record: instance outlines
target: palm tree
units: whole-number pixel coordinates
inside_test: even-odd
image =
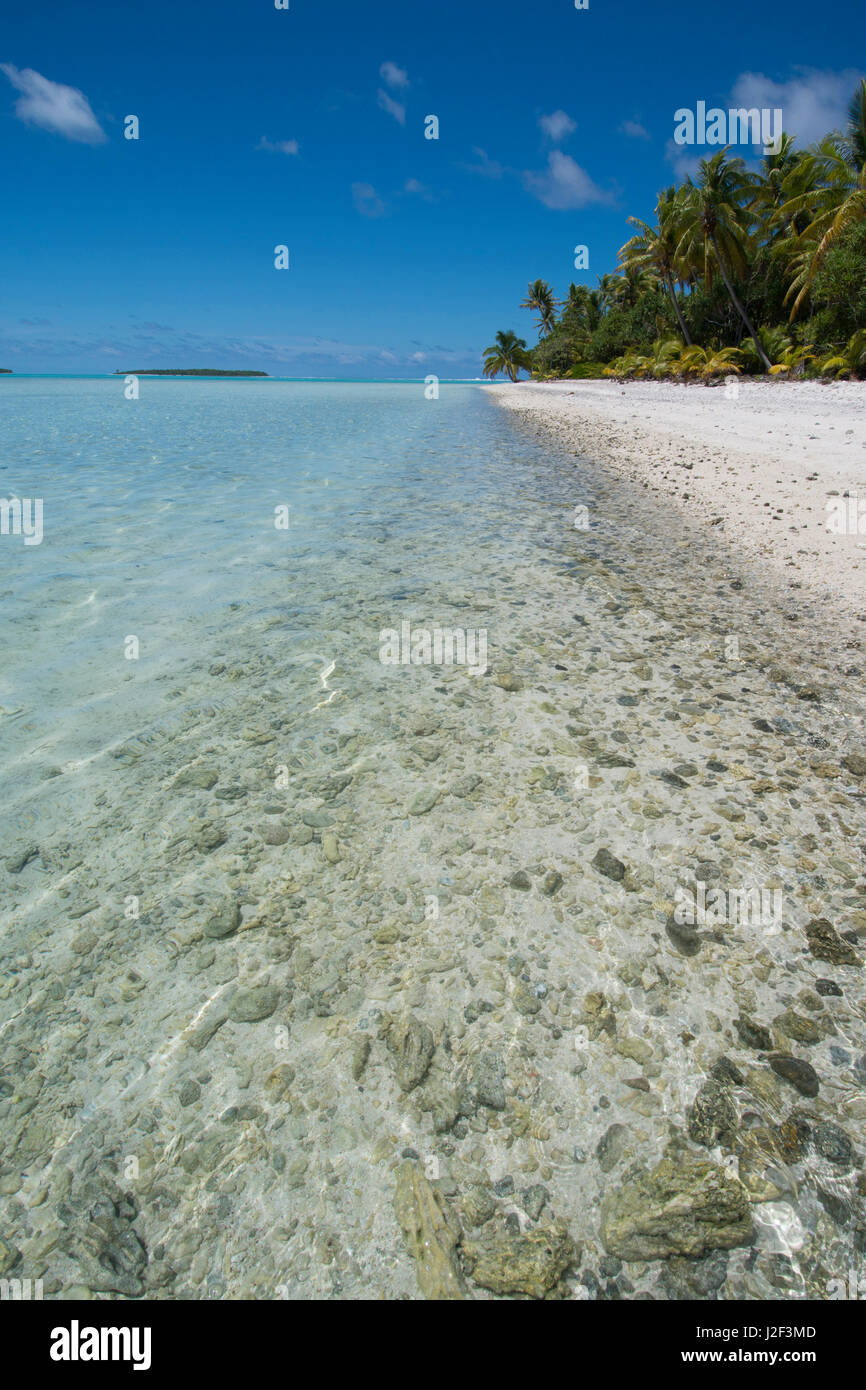
[[[675,273],[678,269],[677,248],[680,237],[679,225],[682,213],[680,200],[675,187],[671,186],[659,192],[656,207],[656,226],[651,225],[635,217],[628,217],[628,222],[638,229],[638,235],[631,238],[619,251],[619,259],[627,272],[631,267],[648,268],[653,270],[669,295],[686,345],[691,345],[692,341],[682,315],[674,284]]]
[[[560,320],[560,326],[578,332],[592,333],[597,327],[602,316],[602,310],[599,292],[589,290],[587,286],[571,283]]]
[[[517,337],[512,330],[499,330],[496,335],[495,343],[484,350],[485,363],[483,369],[483,376],[493,378],[500,372],[505,372],[512,382],[516,382],[519,369],[529,370],[531,366],[531,359],[525,340]]]
[[[787,298],[796,294],[790,316],[792,321],[808,295],[816,274],[828,252],[843,233],[866,215],[866,160],[856,173],[846,153],[846,139],[828,136],[803,158],[803,166],[809,186],[797,190],[779,210],[779,215],[789,217],[792,229],[783,246],[791,261],[792,278]],[[847,148],[852,152],[856,144],[856,131]],[[810,218],[800,230],[804,216]]]
[[[556,312],[557,304],[551,287],[544,281],[539,278],[529,284],[526,299],[522,301],[520,307],[534,309],[539,315],[538,326],[541,336],[545,336],[551,332],[556,323]]]
[[[726,147],[707,160],[700,160],[698,184],[688,178],[683,195],[683,211],[684,227],[676,252],[677,257],[684,257],[693,265],[701,263],[706,284],[711,284],[715,268],[719,271],[730,299],[753,341],[765,371],[769,372],[771,364],[760,342],[757,332],[733,286],[732,275],[743,275],[748,267],[749,227],[750,216],[747,207],[754,190],[754,183],[741,158],[728,159]]]
[[[837,378],[866,373],[866,329],[860,329],[854,334],[845,348],[838,352],[829,355],[821,364],[821,371],[825,374],[832,372]]]
[[[790,199],[795,183],[802,185],[803,152],[796,150],[793,137],[783,132],[776,147],[761,159],[760,170],[755,180],[752,201],[752,210],[766,232],[767,240],[771,243],[783,233],[787,225],[787,219],[782,213],[782,208]]]
[[[853,171],[858,174],[866,163],[866,80],[862,80],[849,102],[847,128],[840,138],[839,143]]]
[[[617,290],[615,284],[617,278],[615,274],[606,273],[598,278],[599,287],[597,293],[601,310],[606,313],[617,301]]]
[[[610,278],[610,299],[612,303],[625,308],[633,308],[643,296],[655,290],[659,283],[654,268],[630,263]]]
[[[725,347],[720,349],[708,348],[693,345],[682,350],[678,359],[672,366],[676,374],[687,376],[699,376],[706,379],[725,374],[740,374],[741,368],[739,364],[740,350],[733,347]]]

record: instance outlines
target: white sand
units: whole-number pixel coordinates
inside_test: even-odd
[[[805,589],[827,619],[866,611],[866,383],[739,382],[736,398],[724,388],[649,382],[577,382],[500,384],[487,388],[501,404],[537,423],[566,446],[669,499],[692,525],[713,527],[742,558],[756,561],[764,578],[772,584]],[[827,496],[853,493],[863,499],[863,534],[834,535],[827,528]]]

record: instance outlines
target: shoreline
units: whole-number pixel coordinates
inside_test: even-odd
[[[759,566],[762,582],[788,603],[795,594],[811,603],[817,624],[866,620],[866,516],[861,534],[833,534],[826,529],[828,496],[866,493],[866,388],[858,383],[738,382],[738,397],[729,397],[724,389],[675,384],[591,380],[584,382],[493,384],[483,389],[534,429],[673,506],[689,531],[710,536],[734,549],[740,561]]]

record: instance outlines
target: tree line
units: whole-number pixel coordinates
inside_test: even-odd
[[[728,374],[755,373],[833,379],[866,379],[866,81],[861,81],[849,104],[847,125],[802,151],[785,132],[754,171],[726,148],[701,161],[697,175],[659,192],[652,222],[629,216],[634,233],[619,251],[617,271],[601,276],[596,289],[571,283],[566,300],[558,301],[548,282],[532,281],[521,305],[536,311],[539,340],[532,348],[512,330],[500,331],[484,353],[484,376],[506,375],[514,382],[522,369],[541,379],[599,376],[713,379]]]

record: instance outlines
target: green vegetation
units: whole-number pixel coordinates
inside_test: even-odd
[[[602,275],[595,290],[573,284],[562,302],[543,279],[532,282],[521,305],[536,311],[539,340],[531,350],[512,332],[497,334],[496,344],[485,351],[484,376],[505,372],[513,382],[521,369],[540,380],[603,376],[711,380],[734,373],[831,379],[866,379],[866,81],[862,81],[850,102],[846,128],[801,151],[786,134],[753,172],[726,148],[701,161],[697,176],[659,192],[653,222],[627,218],[635,233],[619,251],[617,273]]]
[[[532,364],[525,340],[518,338],[512,330],[497,331],[495,344],[485,349],[483,375],[493,377],[500,372],[505,372],[513,383],[517,378],[517,373],[522,369],[529,370]]]

